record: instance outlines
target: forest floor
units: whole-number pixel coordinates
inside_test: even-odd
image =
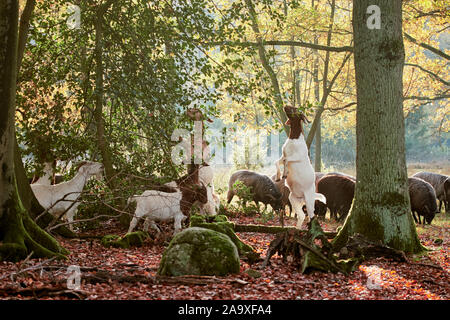
[[[278,300],[313,299],[384,300],[420,300],[427,299],[446,300],[450,299],[450,215],[438,214],[431,225],[417,227],[420,240],[430,251],[419,256],[408,256],[409,262],[396,262],[381,258],[366,261],[354,272],[349,275],[315,272],[308,274],[301,274],[295,266],[287,262],[283,262],[280,256],[274,254],[267,267],[261,269],[261,262],[250,265],[241,260],[240,273],[223,277],[206,277],[160,278],[156,274],[162,254],[167,245],[172,226],[168,224],[162,226],[163,236],[153,237],[145,241],[144,246],[129,249],[109,248],[103,247],[98,239],[66,239],[58,237],[62,245],[71,252],[66,261],[47,259],[27,259],[18,263],[0,262],[0,299],[146,299],[197,299],[247,300],[251,299]],[[237,233],[243,241],[251,245],[264,257],[270,242],[274,239],[274,235],[257,233]],[[124,235],[127,229],[112,221],[102,223],[101,228],[89,231],[91,235],[115,234]],[[278,219],[263,219],[257,216],[247,217],[230,217],[229,219],[242,224],[255,224],[278,225]],[[69,284],[76,284],[73,279],[74,271],[69,266],[79,266],[81,273],[80,287],[74,288]],[[328,220],[321,222],[324,231],[335,231],[337,224]],[[286,225],[295,225],[294,219],[287,219]],[[258,272],[249,272],[250,269]]]

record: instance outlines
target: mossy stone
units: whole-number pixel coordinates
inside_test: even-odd
[[[234,224],[228,220],[226,216],[222,215],[217,215],[213,217],[208,217],[196,215],[191,217],[190,222],[190,227],[199,227],[213,230],[227,235],[236,246],[238,250],[239,255],[247,258],[251,264],[258,260],[260,256],[250,245],[246,244],[238,237],[234,231]],[[211,222],[207,222],[207,220],[212,220]]]
[[[135,246],[142,246],[144,241],[148,238],[148,233],[141,231],[137,231],[135,232],[129,233],[122,237],[115,235],[108,235],[104,236],[101,240],[102,245],[106,247],[129,248]]]
[[[232,273],[239,273],[240,269],[240,265],[239,256],[237,248],[227,235],[221,233],[213,230],[197,227],[192,227],[182,231],[174,237],[165,251],[161,260],[158,272],[159,275],[171,276],[192,275],[214,275],[223,276]]]

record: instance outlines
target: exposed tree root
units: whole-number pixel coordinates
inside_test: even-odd
[[[394,249],[382,244],[371,241],[358,234],[350,237],[346,246],[341,249],[339,253],[334,251],[332,246],[315,218],[308,225],[308,231],[306,234],[298,230],[288,230],[280,234],[271,242],[265,258],[262,267],[266,267],[271,257],[276,253],[282,256],[284,261],[289,260],[298,265],[302,273],[304,273],[314,270],[337,272],[347,274],[352,271],[364,260],[382,256],[391,259],[398,261],[407,262],[404,252]]]

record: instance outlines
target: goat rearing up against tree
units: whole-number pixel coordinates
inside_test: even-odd
[[[95,162],[87,161],[81,164],[75,177],[68,181],[55,185],[31,184],[31,187],[38,201],[42,207],[55,216],[59,216],[65,212],[68,222],[73,222],[73,218],[76,212],[79,203],[76,201],[80,195],[86,183],[90,177],[94,176],[98,179],[101,179],[103,174],[104,169],[103,164]],[[72,223],[68,227],[73,230]]]
[[[326,204],[326,198],[321,194],[315,192],[315,173],[310,161],[306,144],[303,133],[302,121],[308,121],[304,114],[300,112],[297,108],[291,107],[283,107],[288,118],[286,125],[290,125],[290,131],[289,136],[282,148],[282,156],[275,164],[277,169],[276,180],[280,180],[280,164],[284,164],[283,174],[283,178],[286,178],[286,184],[290,190],[289,200],[297,216],[297,228],[301,228],[305,217],[301,204],[303,199],[306,203],[306,209],[310,219],[314,218],[314,205],[316,199]]]

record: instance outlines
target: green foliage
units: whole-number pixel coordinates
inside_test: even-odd
[[[171,159],[171,134],[174,129],[186,127],[189,122],[183,113],[186,107],[199,107],[207,113],[214,111],[213,105],[218,97],[204,81],[204,77],[213,73],[213,68],[202,50],[194,41],[198,36],[209,37],[214,20],[205,1],[198,0],[183,3],[177,6],[157,1],[115,1],[106,10],[103,21],[103,79],[105,136],[111,150],[113,165],[117,171],[148,177],[158,175],[175,178],[183,167],[173,165]],[[67,2],[60,0],[53,2],[38,2],[30,30],[29,43],[23,62],[19,83],[17,125],[21,145],[25,155],[30,155],[28,169],[46,161],[78,158],[99,158],[99,150],[96,144],[96,127],[93,115],[96,94],[94,49],[95,34],[94,25],[97,19],[97,6],[85,0],[79,3],[82,14],[81,29],[71,29],[67,28],[65,9]]]
[[[233,185],[233,189],[235,193],[238,198],[238,209],[240,209],[244,215],[250,215],[254,214],[259,210],[253,202],[253,195],[252,188],[247,186],[241,181],[237,180]]]

